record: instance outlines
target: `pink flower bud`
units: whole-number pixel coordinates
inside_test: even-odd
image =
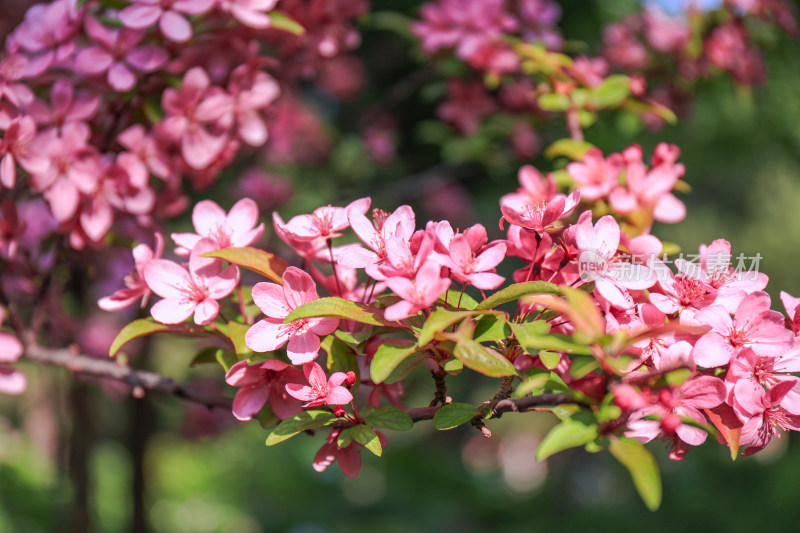
[[[346,387],[350,387],[355,384],[355,383],[357,379],[355,372],[351,371],[347,371],[345,381],[344,383]]]

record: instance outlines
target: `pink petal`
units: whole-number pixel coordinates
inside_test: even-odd
[[[654,209],[653,216],[655,220],[666,223],[676,223],[682,221],[686,216],[686,207],[684,203],[672,194],[668,193],[660,197]]]
[[[309,274],[295,267],[290,267],[283,273],[284,291],[284,296],[288,305],[291,309],[295,309],[303,304],[318,299],[315,283]]]
[[[192,28],[190,23],[182,16],[174,11],[169,10],[163,13],[159,21],[159,27],[165,36],[174,42],[183,43],[189,40],[192,36]]]
[[[353,400],[352,394],[344,387],[340,386],[336,386],[331,388],[326,398],[326,403],[330,405],[345,405],[349,403]]]
[[[271,19],[267,14],[241,7],[235,4],[231,8],[231,14],[241,23],[246,26],[257,29],[263,29],[271,26]]]
[[[255,226],[258,220],[259,210],[256,202],[249,198],[243,198],[237,202],[230,210],[226,217],[227,226],[232,228],[235,234],[241,234]],[[238,246],[245,246],[252,243],[242,243]]]
[[[0,393],[10,395],[19,395],[25,392],[27,388],[27,376],[22,372],[14,368],[2,366],[0,369]]]
[[[11,334],[3,332],[0,332],[0,363],[12,363],[17,361],[22,355],[23,351],[23,347],[19,340]]]
[[[182,139],[181,146],[181,152],[188,165],[195,170],[201,170],[206,168],[217,158],[227,142],[228,138],[224,135],[217,136],[213,136],[200,126],[195,125],[189,128],[185,133]]]
[[[696,343],[691,353],[691,356],[697,365],[707,368],[712,368],[722,366],[728,364],[735,353],[735,350],[728,340],[717,333],[712,331],[702,336]]]
[[[267,127],[263,119],[254,111],[249,113],[241,113],[237,115],[238,125],[238,133],[242,140],[249,145],[255,147],[259,147],[266,143],[268,136],[268,132]]]
[[[143,271],[145,281],[150,289],[158,295],[165,298],[179,299],[184,297],[184,292],[180,287],[191,286],[193,283],[188,271],[183,267],[172,261],[161,259],[154,259],[146,264]]]
[[[322,318],[316,318],[308,319],[308,321],[310,331],[319,336],[324,336],[333,333],[337,328],[339,324],[339,318],[324,317]]]
[[[74,60],[74,69],[80,73],[92,75],[107,71],[113,62],[113,58],[109,52],[97,46],[92,46],[81,51]]]
[[[252,296],[255,303],[265,315],[274,318],[284,319],[289,314],[290,310],[287,306],[284,296],[283,287],[277,284],[268,282],[259,282],[252,288]]]
[[[289,333],[282,320],[271,318],[266,318],[256,323],[248,329],[245,335],[245,343],[249,348],[258,353],[269,352],[276,350],[285,344],[289,337]]]
[[[156,321],[165,324],[180,324],[190,317],[195,311],[196,303],[191,301],[180,299],[164,299],[157,302],[151,309],[151,315]]]
[[[264,371],[260,365],[249,365],[248,361],[244,360],[233,364],[226,374],[225,380],[228,385],[240,387],[251,386],[263,381],[264,377]]]
[[[238,391],[234,399],[232,411],[234,416],[239,420],[245,421],[250,420],[263,408],[267,400],[268,390],[265,385],[259,385],[257,386],[245,386]]]
[[[164,50],[155,46],[144,45],[136,48],[129,52],[125,58],[126,62],[135,68],[143,72],[151,72],[157,70],[166,63],[168,56]]]
[[[162,11],[160,7],[154,6],[137,4],[126,7],[119,14],[119,19],[126,27],[136,29],[143,29],[155,24],[161,15]]]
[[[320,348],[320,340],[319,336],[309,331],[298,333],[291,336],[287,348],[287,354],[293,365],[298,365],[308,363],[316,359]]]
[[[219,305],[217,301],[211,298],[207,298],[197,304],[194,313],[194,320],[196,324],[201,326],[210,324],[219,315]]]

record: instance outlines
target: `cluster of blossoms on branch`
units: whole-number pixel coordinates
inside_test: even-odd
[[[671,191],[684,172],[675,146],[660,144],[648,168],[638,145],[604,158],[596,148],[566,166],[558,180],[569,179],[568,194],[560,192],[556,177],[526,166],[519,171],[520,188],[499,200],[506,237],[492,241],[480,223],[458,231],[447,221],[429,221],[420,229],[409,205],[390,212],[374,209],[369,217],[370,198],[361,198],[344,207],[325,206],[286,221],[273,213],[274,232],[300,257],[302,268],[287,265],[272,254],[251,246],[263,231],[254,202],[242,199],[227,213],[210,200],[198,203],[193,212],[195,233],[171,235],[179,254],[190,257],[187,265],[159,258],[150,248],[137,247],[137,282],[110,299],[133,304],[131,289],[163,297],[150,310],[155,321],[187,330],[184,322],[192,316],[196,334],[225,340],[235,356],[228,360],[226,382],[239,388],[232,408],[236,418],[275,424],[267,444],[278,443],[305,429],[331,428],[331,435],[314,460],[319,471],[337,459],[346,476],[358,475],[361,445],[379,456],[388,439],[375,428],[410,429],[413,421],[432,417],[440,430],[471,422],[490,435],[484,423],[500,413],[495,409],[517,389],[516,401],[556,394],[573,408],[539,445],[539,459],[570,446],[629,447],[656,439],[668,441],[673,459],[681,459],[691,445],[701,445],[711,431],[736,454],[743,445],[747,456],[765,447],[778,430],[800,430],[800,364],[796,343],[798,299],[783,294],[788,318],[772,309],[765,274],[732,268],[730,243],[721,239],[701,248],[696,263],[676,258],[674,273],[661,258],[664,244],[648,230],[654,220],[677,222],[686,211]],[[478,407],[446,397],[446,380],[466,369],[502,380],[497,395]],[[434,377],[437,391],[426,414],[403,405],[404,381],[417,366],[425,366]],[[270,278],[251,286],[242,282],[237,265]],[[505,262],[518,264],[510,284],[499,273]],[[137,321],[120,334],[126,341],[139,335]],[[635,212],[639,225],[618,223]],[[330,296],[319,298],[320,286]],[[610,214],[593,216],[601,208]],[[231,305],[219,305],[230,295]]]
[[[546,176],[528,164],[519,170],[519,189],[500,198],[500,237],[479,223],[461,229],[445,219],[420,224],[410,205],[383,212],[365,196],[343,207],[325,206],[287,220],[273,212],[272,231],[298,257],[289,263],[258,245],[267,230],[258,213],[291,193],[252,169],[238,182],[243,198],[227,210],[209,199],[192,206],[192,231],[166,234],[163,223],[189,209],[188,188],[205,189],[237,162],[262,158],[273,166],[318,161],[330,148],[318,115],[301,100],[300,87],[312,79],[342,103],[352,99],[363,84],[363,64],[349,53],[361,42],[352,22],[368,10],[364,0],[132,0],[124,2],[60,0],[32,7],[8,40],[0,64],[0,315],[15,332],[0,331],[0,392],[19,394],[27,388],[24,374],[8,366],[46,337],[52,345],[72,343],[61,302],[62,290],[92,251],[134,241],[132,271],[97,304],[106,312],[150,306],[150,316],[125,325],[110,349],[113,356],[130,341],[160,331],[196,336],[208,344],[193,363],[219,362],[237,392],[231,408],[237,420],[257,419],[269,430],[269,446],[309,430],[331,430],[313,462],[319,472],[336,461],[348,477],[359,475],[362,447],[379,456],[389,440],[379,429],[406,430],[429,418],[439,430],[470,423],[490,437],[486,423],[508,411],[553,410],[561,419],[537,449],[540,460],[569,447],[607,448],[628,467],[649,506],[656,506],[660,486],[643,441],[666,440],[676,460],[712,433],[736,455],[760,451],[780,429],[799,428],[798,299],[781,293],[788,318],[771,309],[766,276],[732,267],[730,243],[721,239],[699,249],[698,262],[675,260],[673,273],[663,256],[673,248],[650,233],[653,222],[678,223],[687,213],[675,192],[685,191],[678,147],[661,143],[647,159],[639,145],[608,155],[583,140],[583,132],[608,109],[671,121],[676,117],[643,82],[653,56],[640,41],[640,31],[654,51],[678,56],[682,71],[705,72],[713,64],[744,84],[759,81],[759,63],[745,30],[745,20],[773,20],[790,32],[791,12],[781,0],[724,2],[725,21],[684,26],[652,9],[606,30],[606,59],[562,54],[558,4],[548,0],[442,0],[424,5],[411,29],[426,55],[446,56],[450,51],[483,79],[452,78],[438,116],[467,135],[479,131],[483,119],[504,110],[515,117],[509,140],[518,156],[533,157],[541,144],[531,124],[562,112],[570,138],[554,142],[546,154],[571,160]],[[470,371],[499,380],[496,395],[477,406],[447,396],[447,381]],[[378,163],[394,158],[391,116],[370,123],[364,149]],[[403,399],[419,368],[431,372],[435,391],[430,405],[408,409]],[[610,66],[632,74],[609,75]]]

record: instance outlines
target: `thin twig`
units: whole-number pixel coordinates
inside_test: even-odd
[[[216,407],[230,410],[232,406],[232,399],[219,395],[211,394],[199,391],[188,386],[182,385],[167,377],[151,372],[118,365],[115,361],[95,358],[82,355],[77,355],[68,348],[49,348],[31,344],[25,349],[25,357],[34,361],[45,364],[63,367],[74,373],[91,376],[111,379],[125,383],[135,388],[160,392],[204,405],[210,409]]]

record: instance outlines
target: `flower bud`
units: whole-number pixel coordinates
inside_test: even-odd
[[[355,383],[357,379],[355,372],[351,371],[346,372],[346,377],[344,383],[346,387],[350,387],[355,384]]]
[[[333,414],[337,417],[343,417],[346,413],[345,409],[341,406],[334,406],[332,410]]]

